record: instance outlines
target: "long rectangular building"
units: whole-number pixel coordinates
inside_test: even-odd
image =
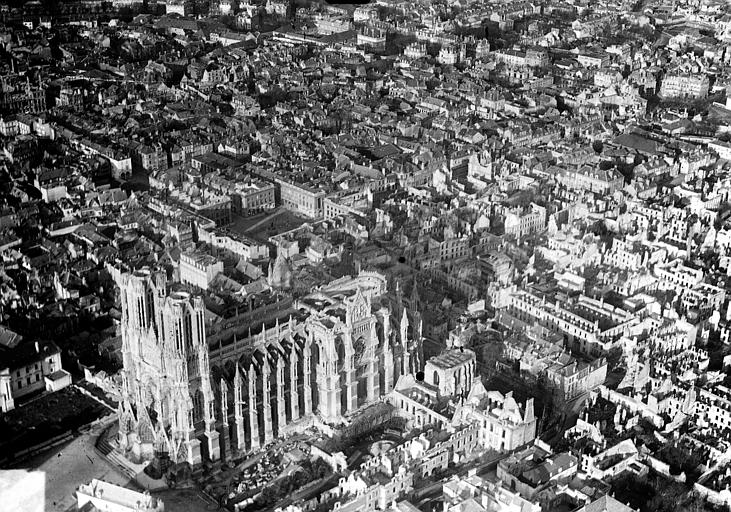
[[[563,336],[565,346],[590,356],[601,356],[615,346],[627,328],[639,322],[636,317],[625,311],[582,295],[574,304],[562,304],[551,302],[528,291],[520,290],[511,295],[510,302],[505,311],[500,316],[508,322],[511,315],[521,322],[537,323]]]

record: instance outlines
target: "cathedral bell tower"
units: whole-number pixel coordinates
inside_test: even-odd
[[[218,433],[215,429],[214,395],[211,385],[204,317],[205,307],[200,297],[191,297],[186,291],[173,291],[169,287],[164,273],[143,269],[130,273],[119,273],[116,281],[120,289],[122,306],[123,395],[119,410],[119,445],[128,457],[139,461],[153,459],[156,453],[165,452],[172,462],[187,462],[194,466],[202,462],[201,449],[197,428],[201,428],[205,437],[208,457],[212,460],[219,459]]]

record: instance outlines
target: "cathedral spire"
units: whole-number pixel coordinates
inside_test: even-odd
[[[221,409],[222,421],[224,425],[228,425],[228,387],[225,379],[221,376],[220,383]]]
[[[524,423],[529,423],[535,420],[534,407],[534,400],[535,399],[531,398],[526,401],[524,419]]]
[[[410,300],[410,305],[412,312],[418,312],[420,305],[420,298],[418,290],[417,280],[415,276]]]
[[[285,290],[291,288],[291,282],[292,272],[290,267],[289,260],[286,256],[284,251],[281,247],[277,247],[277,255],[273,264],[270,262],[268,278],[268,283],[270,287],[276,290]]]
[[[395,282],[395,304],[396,310],[394,311],[396,319],[397,318],[402,316],[402,310],[404,309],[403,300],[403,291],[402,291],[399,278],[397,278]]]
[[[234,395],[235,401],[241,401],[242,399],[241,395],[243,380],[242,373],[242,369],[238,360],[235,364],[236,368],[234,379]]]

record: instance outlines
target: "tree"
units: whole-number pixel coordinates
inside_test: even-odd
[[[298,489],[302,487],[315,479],[311,470],[303,468],[295,473],[292,478],[292,486],[293,490]]]
[[[317,478],[323,478],[328,475],[332,473],[332,469],[329,464],[322,459],[317,457],[312,463],[312,474]]]
[[[702,512],[707,510],[705,500],[694,495],[688,502],[683,504],[678,510],[681,512]]]
[[[282,494],[281,484],[279,480],[272,482],[272,484],[264,488],[261,492],[257,501],[263,506],[265,507],[275,503],[280,499]]]
[[[617,367],[621,361],[623,353],[622,347],[613,347],[607,355],[608,366],[610,370]]]

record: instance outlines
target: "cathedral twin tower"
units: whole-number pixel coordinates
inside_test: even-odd
[[[336,280],[297,302],[293,315],[267,328],[264,324],[240,326],[250,333],[223,348],[207,338],[206,308],[201,297],[171,287],[164,272],[145,269],[130,273],[114,272],[120,290],[122,311],[123,395],[119,408],[119,446],[131,460],[149,460],[164,453],[173,462],[197,463],[259,448],[298,427],[322,422],[339,425],[349,414],[389,393],[399,376],[417,371],[421,366],[421,321],[417,313],[409,313],[398,298],[394,308],[400,319],[398,332],[392,328],[391,308],[386,299],[386,279],[376,272],[362,272],[356,277]]]

